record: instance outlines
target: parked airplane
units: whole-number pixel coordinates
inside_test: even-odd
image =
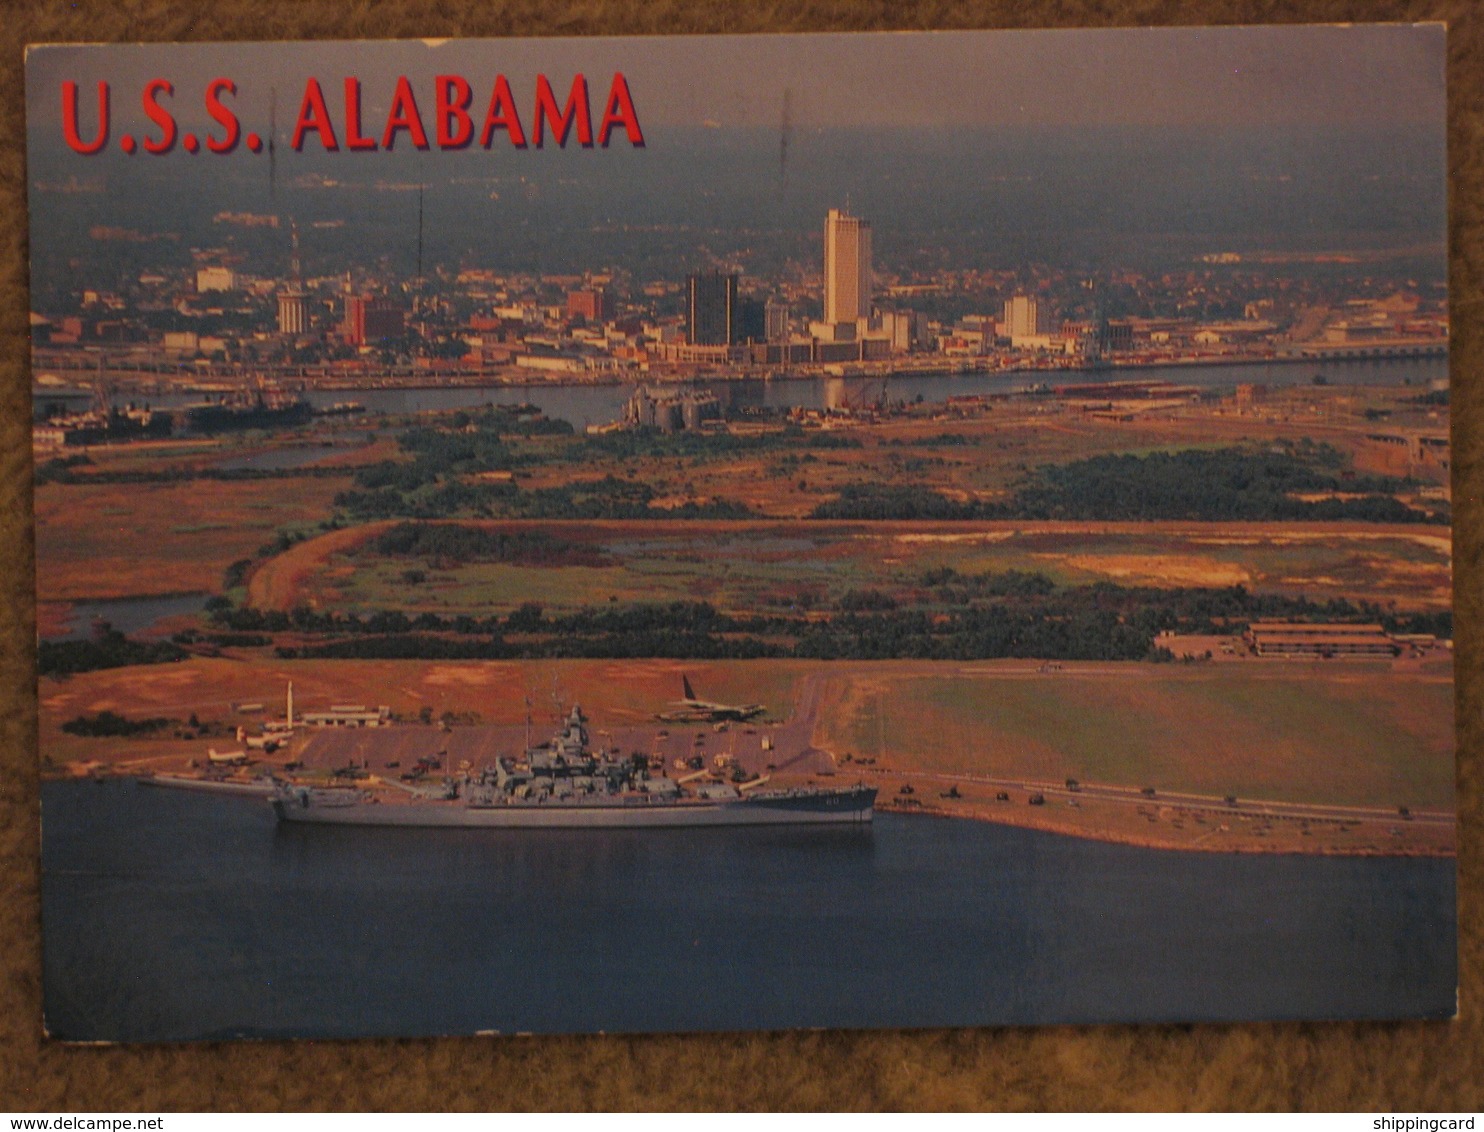
[[[280,735],[268,734],[256,736],[248,735],[244,728],[238,727],[236,733],[237,741],[249,750],[261,750],[267,753],[273,753],[278,749],[281,739]]]
[[[766,712],[766,705],[756,704],[734,705],[698,700],[686,676],[682,675],[684,699],[673,701],[669,710],[657,714],[656,718],[661,721],[678,723],[691,722],[741,721],[751,719]]]

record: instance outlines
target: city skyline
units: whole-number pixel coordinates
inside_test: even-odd
[[[450,373],[519,371],[618,378],[638,375],[699,376],[715,369],[751,376],[773,367],[825,367],[861,363],[889,372],[892,366],[1062,369],[1167,362],[1426,357],[1447,351],[1447,291],[1377,279],[1268,277],[1233,253],[1203,256],[1200,275],[1152,280],[1124,272],[1114,282],[1053,272],[1027,286],[1016,273],[899,275],[878,294],[873,286],[871,222],[832,207],[825,213],[819,274],[741,277],[739,270],[687,271],[683,288],[589,270],[575,275],[511,275],[484,269],[410,279],[364,268],[304,278],[297,221],[289,219],[287,272],[241,273],[223,252],[194,252],[192,272],[151,270],[119,293],[98,286],[34,318],[36,364],[74,370],[90,350],[122,370],[193,361],[228,375],[244,372],[349,373],[381,365],[409,365]],[[277,231],[278,217],[234,215],[229,223]]]
[[[406,327],[390,315],[365,329],[340,294],[443,291],[438,334],[453,335],[482,301],[452,282],[469,270],[514,278],[613,276],[603,314],[682,319],[692,345],[725,346],[768,338],[763,303],[790,306],[796,331],[821,318],[820,339],[859,338],[878,294],[909,320],[881,331],[903,343],[972,315],[992,322],[1017,294],[1040,306],[1030,326],[1006,313],[1011,338],[1044,338],[1052,319],[1175,315],[1236,319],[1274,288],[1307,297],[1378,298],[1395,289],[1432,291],[1444,281],[1445,166],[1440,116],[1411,120],[1440,96],[1441,29],[1388,27],[1131,31],[497,42],[276,45],[35,49],[28,58],[33,308],[43,315],[69,315],[89,292],[119,290],[150,310],[174,284],[209,269],[207,293],[231,295],[230,276],[278,280],[273,324],[279,335],[302,335],[332,318],[358,347]],[[224,118],[202,123],[198,88],[207,74],[247,139],[228,155],[208,154]],[[158,112],[142,133],[136,87],[170,111],[182,140],[161,157],[126,151],[164,127]],[[78,153],[95,80],[114,109],[98,155]],[[458,124],[448,100],[462,83],[470,146],[461,152],[443,144]],[[705,108],[746,70],[752,93],[716,118]],[[72,141],[61,143],[56,92],[76,83]],[[626,117],[607,146],[584,147],[597,115]],[[1068,93],[1056,69],[1095,59],[1084,84]],[[918,97],[945,98],[930,126],[909,124]],[[779,122],[768,126],[756,109],[766,89],[781,94]],[[820,113],[807,94],[816,71],[838,106]],[[1234,85],[1287,93],[1284,98],[1244,97],[1232,102]],[[195,315],[180,309],[153,319],[196,329]],[[715,273],[732,281],[719,297],[696,282]],[[879,80],[876,99],[857,99],[865,76]],[[632,116],[614,101],[621,82],[634,99]],[[1110,82],[1127,86],[1127,99],[1097,96]],[[1019,97],[1018,125],[994,129]],[[300,87],[324,95],[319,111],[295,93]],[[240,299],[228,325],[255,317]],[[981,81],[975,100],[948,95]],[[1306,83],[1325,96],[1297,98]]]

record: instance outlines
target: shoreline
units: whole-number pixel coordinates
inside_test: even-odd
[[[1150,850],[1251,855],[1329,856],[1334,857],[1457,858],[1456,821],[1442,823],[1430,814],[1428,824],[1441,835],[1436,842],[1388,846],[1375,840],[1378,827],[1407,823],[1405,818],[1355,820],[1347,828],[1373,840],[1346,845],[1322,840],[1309,845],[1295,844],[1286,839],[1261,839],[1251,831],[1240,831],[1217,843],[1210,838],[1215,828],[1190,837],[1138,832],[1111,824],[1071,820],[1068,813],[1085,818],[1101,799],[1088,799],[1075,810],[1065,811],[1048,799],[1044,807],[995,803],[964,796],[962,806],[944,806],[937,800],[923,802],[914,795],[888,794],[883,787],[875,808],[878,813],[943,820],[976,821]],[[94,764],[40,770],[38,783],[132,778],[141,783],[160,774],[205,780],[208,776],[173,770],[159,772]],[[229,782],[250,780],[230,775],[223,778]],[[270,772],[275,768],[258,764]]]
[[[925,818],[975,821],[1094,841],[1165,852],[1189,852],[1213,854],[1320,857],[1364,857],[1457,859],[1456,845],[1442,846],[1423,845],[1388,847],[1368,844],[1349,847],[1326,845],[1302,847],[1246,841],[1220,844],[1186,842],[1110,829],[1082,829],[1072,824],[1008,809],[993,813],[980,810],[955,812],[940,806],[902,807],[889,798],[883,803],[878,797],[877,812],[903,816],[919,815]]]
[[[866,773],[881,787],[876,809],[891,813],[915,813],[965,820],[976,820],[1143,848],[1196,852],[1318,856],[1457,857],[1457,814],[1434,810],[1402,811],[1369,806],[1247,798],[1227,799],[1176,791],[1149,794],[1133,787],[1091,783],[1060,783],[984,779],[901,767],[870,767]]]
[[[1026,362],[1004,366],[982,365],[978,359],[901,367],[876,362],[832,363],[814,370],[750,370],[676,374],[637,373],[625,375],[599,374],[584,380],[533,380],[533,374],[510,368],[475,372],[453,369],[446,372],[408,374],[406,381],[393,374],[382,376],[333,374],[268,376],[300,391],[433,391],[452,388],[553,389],[576,388],[618,388],[645,384],[680,385],[719,382],[807,382],[842,376],[831,368],[861,375],[907,379],[918,377],[990,377],[1021,374],[1068,375],[1110,373],[1144,369],[1172,371],[1252,365],[1281,365],[1374,364],[1448,358],[1448,341],[1419,343],[1408,352],[1373,356],[1241,354],[1108,361],[1067,365]],[[155,371],[111,368],[111,379],[145,388],[173,389],[183,393],[220,391],[222,383],[244,378],[247,374],[192,376],[200,383],[177,384]],[[43,365],[33,359],[33,370],[46,369],[59,386],[67,380],[63,375],[96,376],[96,370]]]

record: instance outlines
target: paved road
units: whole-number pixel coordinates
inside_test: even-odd
[[[1241,815],[1319,821],[1351,821],[1402,820],[1396,807],[1374,807],[1293,803],[1274,800],[1239,798],[1232,805],[1224,797],[1183,792],[1157,791],[1153,796],[1144,794],[1140,788],[1105,784],[1081,783],[1073,790],[1063,781],[1051,782],[976,775],[927,772],[885,771],[878,768],[863,768],[869,773],[952,784],[976,785],[996,789],[1016,789],[1066,799],[1086,798],[1126,804],[1163,806],[1231,815]],[[1413,809],[1409,820],[1425,824],[1451,825],[1456,823],[1456,815],[1449,811]]]

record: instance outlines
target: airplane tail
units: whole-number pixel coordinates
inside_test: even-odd
[[[686,700],[693,700],[697,698],[690,684],[686,675],[682,674],[683,693]]]

